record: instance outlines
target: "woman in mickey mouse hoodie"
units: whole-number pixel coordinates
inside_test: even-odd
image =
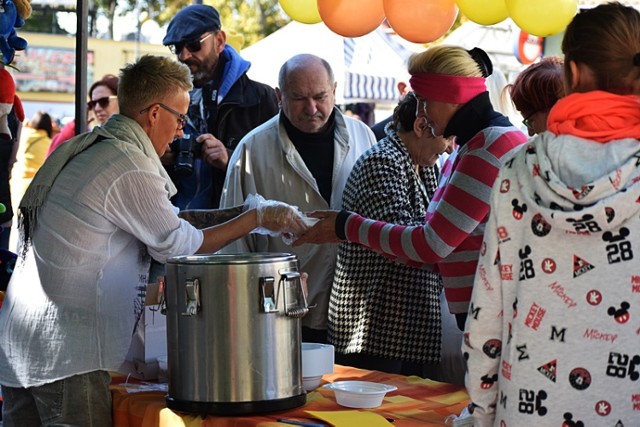
[[[484,237],[462,349],[468,359],[467,386],[473,405],[475,426],[640,426],[640,200],[640,14],[636,9],[612,2],[577,14],[567,28],[562,45],[565,61],[565,84],[570,94],[559,101],[550,112],[547,131],[534,138],[503,167],[495,183],[491,199],[491,211]]]

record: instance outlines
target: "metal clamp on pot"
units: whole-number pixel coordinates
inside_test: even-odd
[[[186,298],[186,311],[180,314],[183,316],[195,316],[200,309],[200,284],[199,279],[195,278],[190,280],[186,280],[185,284]]]
[[[275,313],[279,312],[278,304],[280,291],[283,295],[284,314],[289,317],[300,318],[307,314],[309,309],[306,297],[305,284],[306,274],[302,274],[297,271],[287,271],[285,272],[280,272],[280,278],[277,288],[274,286],[275,278],[271,276],[267,277],[260,277],[259,281],[260,297],[260,305],[264,313]]]

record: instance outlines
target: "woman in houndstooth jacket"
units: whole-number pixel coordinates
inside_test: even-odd
[[[335,346],[337,363],[395,373],[422,375],[422,364],[438,364],[440,358],[441,332],[441,317],[439,295],[442,288],[440,275],[436,273],[400,264],[381,254],[357,244],[345,242],[340,244],[329,308],[329,339]],[[417,97],[411,92],[404,97],[394,111],[393,120],[386,128],[386,137],[359,159],[351,173],[343,194],[343,208],[374,219],[406,225],[419,225],[424,223],[428,203],[437,186],[435,164],[442,153],[450,153],[453,148],[453,140],[440,137],[433,137],[424,117],[417,117]]]

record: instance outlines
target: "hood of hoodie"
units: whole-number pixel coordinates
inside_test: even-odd
[[[244,59],[230,46],[226,45],[221,55],[223,57],[224,67],[218,91],[218,100],[222,100],[229,92],[231,88],[241,76],[247,72],[250,67],[250,62]]]
[[[250,67],[250,62],[244,59],[230,46],[226,45],[220,56],[220,61],[223,65],[223,69],[221,73],[219,82],[208,82],[207,85],[213,85],[217,90],[212,92],[212,96],[215,96],[214,102],[218,103],[222,101],[229,92],[235,83],[247,72]],[[191,90],[190,95],[191,105],[202,103],[203,88],[199,87]]]
[[[640,212],[640,142],[631,138],[614,141],[605,144],[594,142],[570,135],[555,135],[550,132],[546,132],[537,136],[523,146],[517,157],[516,172],[525,202],[539,212],[552,226],[575,232],[596,230],[582,229],[594,224],[603,231],[619,229],[626,220]]]

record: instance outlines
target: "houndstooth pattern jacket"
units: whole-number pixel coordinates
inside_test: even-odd
[[[339,245],[334,281],[330,298],[328,332],[330,341],[341,354],[360,353],[417,363],[436,363],[440,361],[441,333],[441,316],[439,299],[441,280],[439,274],[400,264],[385,256],[357,244],[345,242]],[[437,186],[436,169],[431,167],[416,169],[404,144],[393,130],[389,129],[386,137],[361,157],[352,170],[343,194],[343,208],[369,218],[405,225],[419,225],[424,223],[428,203]]]

